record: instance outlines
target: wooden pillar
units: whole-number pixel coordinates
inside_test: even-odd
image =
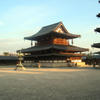
[[[73,38],[72,40],[72,46],[73,44]]]
[[[33,45],[33,43],[31,39],[31,48]]]

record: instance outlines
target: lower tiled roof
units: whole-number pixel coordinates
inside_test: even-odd
[[[76,46],[69,45],[65,46],[67,45],[46,45],[44,46],[36,46],[24,49],[21,50],[22,53],[28,53],[37,51],[41,51],[46,50],[53,49],[67,51],[80,52],[88,51],[88,49],[81,48]]]

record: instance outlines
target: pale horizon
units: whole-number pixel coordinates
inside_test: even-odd
[[[41,27],[52,24],[57,22],[62,21],[67,30],[71,33],[81,35],[81,38],[74,39],[74,45],[77,46],[90,49],[90,52],[98,51],[99,49],[94,48],[90,48],[93,43],[97,43],[100,42],[100,35],[98,32],[97,35],[94,31],[95,27],[99,27],[99,19],[95,16],[98,14],[100,7],[100,3],[99,5],[98,0],[94,1],[90,0],[82,0],[84,1],[79,0],[73,1],[75,0],[52,0],[48,1],[44,0],[40,1],[41,0],[36,1],[32,0],[7,0],[6,2],[4,1],[0,1],[0,10],[1,14],[0,19],[0,54],[4,53],[2,52],[7,52],[14,53],[18,50],[24,48],[30,47],[30,41],[24,40],[24,37],[32,35],[39,31]]]

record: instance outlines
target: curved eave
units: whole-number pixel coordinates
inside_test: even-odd
[[[100,17],[100,13],[96,15],[96,17]]]
[[[46,50],[53,49],[64,51],[68,51],[77,52],[84,52],[90,50],[88,49],[82,48],[74,46],[68,45],[69,46],[63,45],[49,45],[45,46],[35,46],[30,48],[24,49],[21,50],[22,53],[29,53],[38,51],[42,51]]]
[[[25,40],[34,40],[33,37],[34,36],[30,36],[28,37],[24,37]]]
[[[100,51],[96,52],[93,53],[95,54],[99,54],[100,56]]]
[[[37,36],[39,35],[35,36],[37,35],[33,35],[29,37],[25,37],[24,39],[28,40],[32,40],[30,41],[34,40],[38,40],[42,38],[51,37],[55,37],[68,39],[72,39],[77,38],[82,36],[78,35],[77,35],[69,33],[59,33],[55,32],[52,32],[42,35]]]
[[[92,47],[99,48],[100,48],[100,43],[94,43],[92,46]]]
[[[66,50],[66,46],[60,46],[60,47],[56,45],[49,45],[45,46],[35,46],[30,48],[22,49],[21,52],[24,53],[28,53],[32,52],[41,51],[48,50],[52,48],[52,49],[56,49],[55,48],[59,50],[64,50],[62,51]]]
[[[57,36],[68,39],[72,39],[77,38],[82,36],[78,35],[77,35],[69,33],[60,33],[54,32],[55,36],[57,37]]]
[[[86,48],[76,47],[78,46],[76,46],[70,45],[68,49],[65,51],[69,51],[78,52],[85,52],[90,50]]]
[[[100,28],[97,28],[93,31],[100,33]]]

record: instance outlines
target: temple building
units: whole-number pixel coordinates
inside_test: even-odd
[[[77,35],[69,33],[65,27],[62,22],[57,22],[59,23],[55,23],[51,25],[45,26],[44,27],[40,29],[40,31],[33,35],[28,37],[23,38],[31,41],[31,47],[24,49],[21,50],[22,53],[24,53],[24,62],[25,62],[29,61],[33,63],[37,62],[46,63],[44,62],[54,63],[61,62],[65,63],[69,62],[74,63],[78,63],[78,62],[80,63],[83,56],[85,56],[85,55],[81,53],[89,50],[87,49],[75,46],[73,44],[73,39],[80,37],[80,35]],[[32,43],[34,40],[35,44],[33,47]],[[70,41],[71,39],[72,43],[70,43],[69,39]]]
[[[13,56],[12,54],[12,56],[10,55],[6,56],[8,55],[0,55],[0,65],[16,65],[16,64],[18,61],[18,57],[17,56]]]

